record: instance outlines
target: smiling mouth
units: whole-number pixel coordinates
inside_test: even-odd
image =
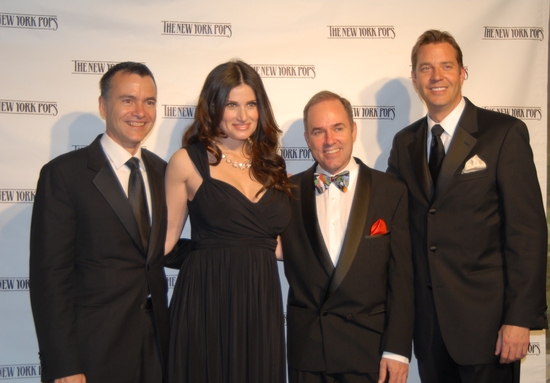
[[[145,122],[133,122],[131,121],[127,123],[130,125],[136,127],[140,127],[145,125]]]
[[[331,149],[333,150],[327,150],[323,152],[326,154],[333,154],[337,153],[340,149]]]
[[[430,90],[435,91],[442,91],[446,89],[446,87],[436,87],[434,88],[430,88]]]

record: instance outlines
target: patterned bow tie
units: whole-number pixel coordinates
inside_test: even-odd
[[[347,192],[349,183],[349,171],[344,171],[332,177],[322,173],[314,173],[314,185],[318,193],[321,194],[325,192],[329,187],[331,183],[335,183],[335,184],[343,193]]]

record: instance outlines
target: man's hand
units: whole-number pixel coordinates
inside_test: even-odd
[[[54,383],[86,383],[86,379],[84,374],[76,374],[78,375],[74,375],[57,379],[54,380]]]
[[[382,358],[380,362],[380,370],[378,383],[383,383],[387,381],[389,383],[406,383],[408,374],[409,365],[392,359],[386,358]],[[385,380],[388,378],[389,376],[389,380]]]
[[[504,324],[499,331],[495,351],[495,355],[500,355],[500,363],[510,363],[523,358],[527,353],[530,340],[529,335],[529,330],[528,328]]]

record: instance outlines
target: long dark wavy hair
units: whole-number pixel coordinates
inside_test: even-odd
[[[242,61],[236,60],[219,65],[210,72],[206,79],[200,94],[195,113],[195,119],[183,135],[182,144],[183,148],[196,143],[201,143],[216,159],[214,166],[220,164],[222,152],[215,142],[217,137],[227,138],[219,126],[224,115],[226,104],[231,90],[240,85],[245,84],[251,87],[255,93],[259,117],[256,130],[245,145],[246,150],[251,159],[251,170],[254,178],[264,186],[258,193],[271,188],[282,191],[291,196],[291,191],[293,187],[289,181],[284,160],[279,154],[279,136],[281,132],[274,118],[271,106],[260,77],[252,67]]]

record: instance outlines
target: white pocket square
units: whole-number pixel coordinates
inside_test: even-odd
[[[475,156],[471,158],[466,162],[463,170],[462,170],[461,174],[465,174],[480,171],[486,169],[486,163],[477,156],[479,155],[475,155]]]

